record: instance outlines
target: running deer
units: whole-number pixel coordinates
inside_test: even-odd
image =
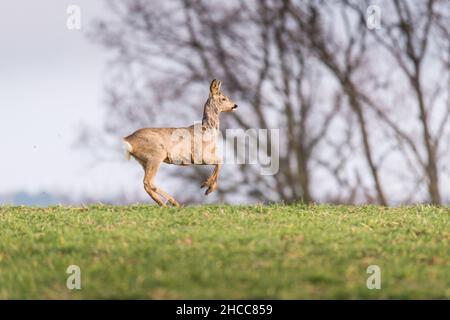
[[[179,203],[170,195],[154,184],[154,178],[162,162],[184,166],[194,164],[215,166],[212,175],[202,183],[201,188],[207,187],[205,196],[218,189],[217,181],[221,167],[221,162],[216,153],[216,149],[219,126],[219,116],[221,112],[231,112],[238,106],[220,90],[221,82],[215,79],[211,83],[209,97],[205,103],[202,123],[183,128],[143,128],[123,139],[128,158],[132,155],[143,167],[145,172],[144,179],[144,189],[159,206],[167,206],[160,197],[164,198],[172,205],[179,207]]]

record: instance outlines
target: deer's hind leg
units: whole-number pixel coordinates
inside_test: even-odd
[[[145,172],[144,181],[144,188],[145,190],[149,195],[158,205],[162,207],[166,207],[165,203],[163,202],[156,191],[156,188],[153,183],[153,180],[159,168],[160,164],[160,162],[152,162],[148,161],[147,163],[143,164]]]
[[[166,207],[166,204],[161,200],[160,196],[165,198],[173,205],[180,208],[180,204],[171,196],[167,193],[161,189],[155,186],[153,182],[155,176],[160,166],[161,162],[159,161],[147,161],[144,167],[145,171],[144,183],[144,187],[146,191],[154,201],[158,203],[161,207]]]
[[[170,195],[168,193],[157,187],[156,188],[156,192],[160,195],[165,198],[173,205],[177,207],[181,207],[179,203]]]

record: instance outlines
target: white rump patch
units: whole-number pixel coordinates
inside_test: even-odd
[[[124,148],[126,153],[126,159],[129,160],[130,158],[130,154],[132,151],[132,147],[130,143],[124,140],[123,143]]]

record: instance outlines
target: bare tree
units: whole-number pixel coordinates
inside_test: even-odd
[[[332,75],[336,78],[348,100],[349,105],[356,116],[361,138],[364,154],[373,182],[377,196],[377,201],[385,206],[387,202],[380,177],[379,169],[374,159],[372,147],[370,141],[370,132],[367,127],[365,111],[364,106],[359,98],[359,87],[354,75],[363,67],[363,58],[367,49],[365,37],[366,37],[366,29],[357,27],[352,29],[350,25],[348,14],[345,9],[339,8],[336,9],[341,16],[345,30],[346,38],[335,41],[333,31],[327,32],[324,21],[328,5],[324,2],[309,1],[298,5],[293,2],[290,6],[290,12],[294,20],[297,24],[290,33],[293,41],[298,41],[309,47],[318,59],[328,68]],[[334,15],[333,8],[329,8]],[[332,18],[327,18],[332,21]]]
[[[443,0],[429,0],[419,3],[403,1],[381,1],[379,5],[382,13],[381,29],[369,30],[366,26],[366,11],[370,1],[312,1],[277,0],[215,2],[196,0],[150,2],[137,0],[107,2],[113,17],[99,21],[92,33],[93,39],[112,52],[107,93],[105,131],[109,137],[121,136],[139,127],[165,125],[161,120],[172,114],[171,124],[183,126],[199,117],[206,94],[202,88],[214,78],[222,79],[225,92],[231,95],[242,108],[223,122],[226,128],[280,128],[280,171],[274,176],[261,176],[257,166],[245,165],[224,169],[219,197],[226,201],[228,195],[240,195],[258,201],[292,201],[374,202],[384,205],[394,202],[426,201],[439,204],[445,201],[446,194],[441,182],[449,178],[449,145],[443,142],[450,134],[449,73],[450,57],[449,28],[450,4]],[[178,179],[205,179],[207,171],[184,171]],[[391,196],[396,188],[398,196]]]
[[[448,3],[431,0],[423,4],[419,4],[413,7],[402,1],[384,2],[380,5],[384,12],[394,12],[393,17],[388,15],[380,31],[367,32],[365,12],[371,2],[356,2],[344,1],[340,4],[311,1],[298,4],[292,1],[291,12],[299,27],[291,33],[293,39],[304,43],[330,71],[341,85],[343,93],[347,96],[349,104],[356,116],[359,126],[364,153],[369,170],[372,176],[379,203],[386,205],[387,201],[380,175],[382,161],[376,162],[374,155],[376,151],[370,142],[372,133],[368,127],[365,118],[374,112],[379,117],[378,127],[385,126],[394,133],[400,151],[405,159],[406,166],[415,167],[410,161],[409,153],[413,155],[420,168],[417,174],[416,185],[419,186],[425,181],[428,187],[429,201],[436,204],[441,204],[441,195],[439,181],[439,143],[443,140],[442,136],[449,123],[448,106],[438,109],[434,105],[442,94],[448,93],[447,81],[440,81],[439,77],[432,76],[434,87],[423,85],[427,76],[424,65],[435,68],[438,63],[428,46],[440,38],[432,34],[433,28],[440,30],[441,34],[449,34],[444,22],[449,9]],[[373,93],[380,94],[375,88],[380,82],[390,82],[390,71],[382,73],[370,70],[378,66],[372,62],[383,56],[376,48],[380,43],[394,59],[391,65],[393,69],[401,70],[408,80],[418,111],[418,122],[422,130],[422,137],[420,141],[392,119],[386,106],[375,102],[379,100]],[[334,20],[334,26],[339,27],[338,16],[346,35],[343,39],[338,37],[334,29],[330,30],[328,22]],[[392,83],[388,95],[406,95],[398,84]],[[369,82],[361,82],[361,72],[375,77]],[[438,128],[433,135],[433,125]],[[398,150],[386,150],[392,154]],[[433,117],[432,112],[441,114]],[[354,12],[348,11],[350,7]],[[439,48],[435,42],[435,48]]]
[[[428,190],[429,201],[435,204],[440,204],[442,200],[439,178],[440,162],[439,149],[442,145],[442,137],[449,124],[449,106],[444,106],[441,96],[447,94],[449,89],[448,82],[449,73],[445,74],[445,64],[440,69],[439,62],[435,57],[442,47],[438,42],[442,35],[448,34],[448,15],[450,7],[447,1],[428,0],[414,5],[406,1],[396,1],[391,2],[385,1],[380,5],[384,13],[383,26],[378,30],[369,34],[393,58],[393,62],[408,81],[412,95],[407,93],[407,97],[414,97],[413,105],[404,107],[417,110],[417,120],[421,130],[422,139],[418,139],[412,134],[407,132],[402,125],[393,121],[383,108],[375,103],[375,98],[368,95],[360,96],[371,108],[375,109],[382,120],[390,129],[394,131],[403,152],[404,157],[409,158],[408,153],[412,155],[417,166],[413,164],[409,167],[420,167],[417,179],[419,184],[425,179]],[[364,7],[357,3],[345,2],[348,6],[354,9],[362,19],[364,15]],[[440,76],[435,75],[439,70],[444,71]],[[393,92],[400,89],[393,84]],[[442,108],[434,106],[441,102]],[[447,37],[446,42],[448,47],[449,38]],[[435,34],[441,31],[441,35]]]
[[[258,200],[304,201],[308,203],[314,200],[311,188],[315,168],[313,159],[319,155],[316,151],[327,134],[338,105],[333,104],[317,105],[321,76],[307,60],[312,58],[302,45],[291,41],[286,31],[288,4],[275,1],[261,1],[253,2],[237,1],[231,4],[213,4],[207,1],[172,1],[156,4],[135,0],[112,2],[111,8],[117,20],[98,22],[94,38],[115,53],[114,68],[125,82],[114,82],[109,91],[108,133],[122,134],[131,127],[154,125],[158,121],[154,105],[167,114],[181,115],[200,111],[203,95],[197,90],[214,78],[222,79],[225,90],[243,106],[226,125],[245,129],[254,128],[282,128],[280,170],[275,176],[261,176],[255,166],[239,166],[241,175],[232,175],[227,180],[240,179],[239,184],[248,186],[248,195]],[[230,192],[235,188],[236,180],[224,191]],[[186,178],[192,178],[197,175],[191,173]]]

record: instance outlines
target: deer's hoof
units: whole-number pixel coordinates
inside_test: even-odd
[[[203,188],[208,186],[209,188],[211,185],[211,183],[207,180],[206,180],[201,184],[200,188]]]
[[[205,195],[208,195],[214,191],[218,188],[218,186],[215,182],[213,185],[209,186],[210,187],[206,190]]]

